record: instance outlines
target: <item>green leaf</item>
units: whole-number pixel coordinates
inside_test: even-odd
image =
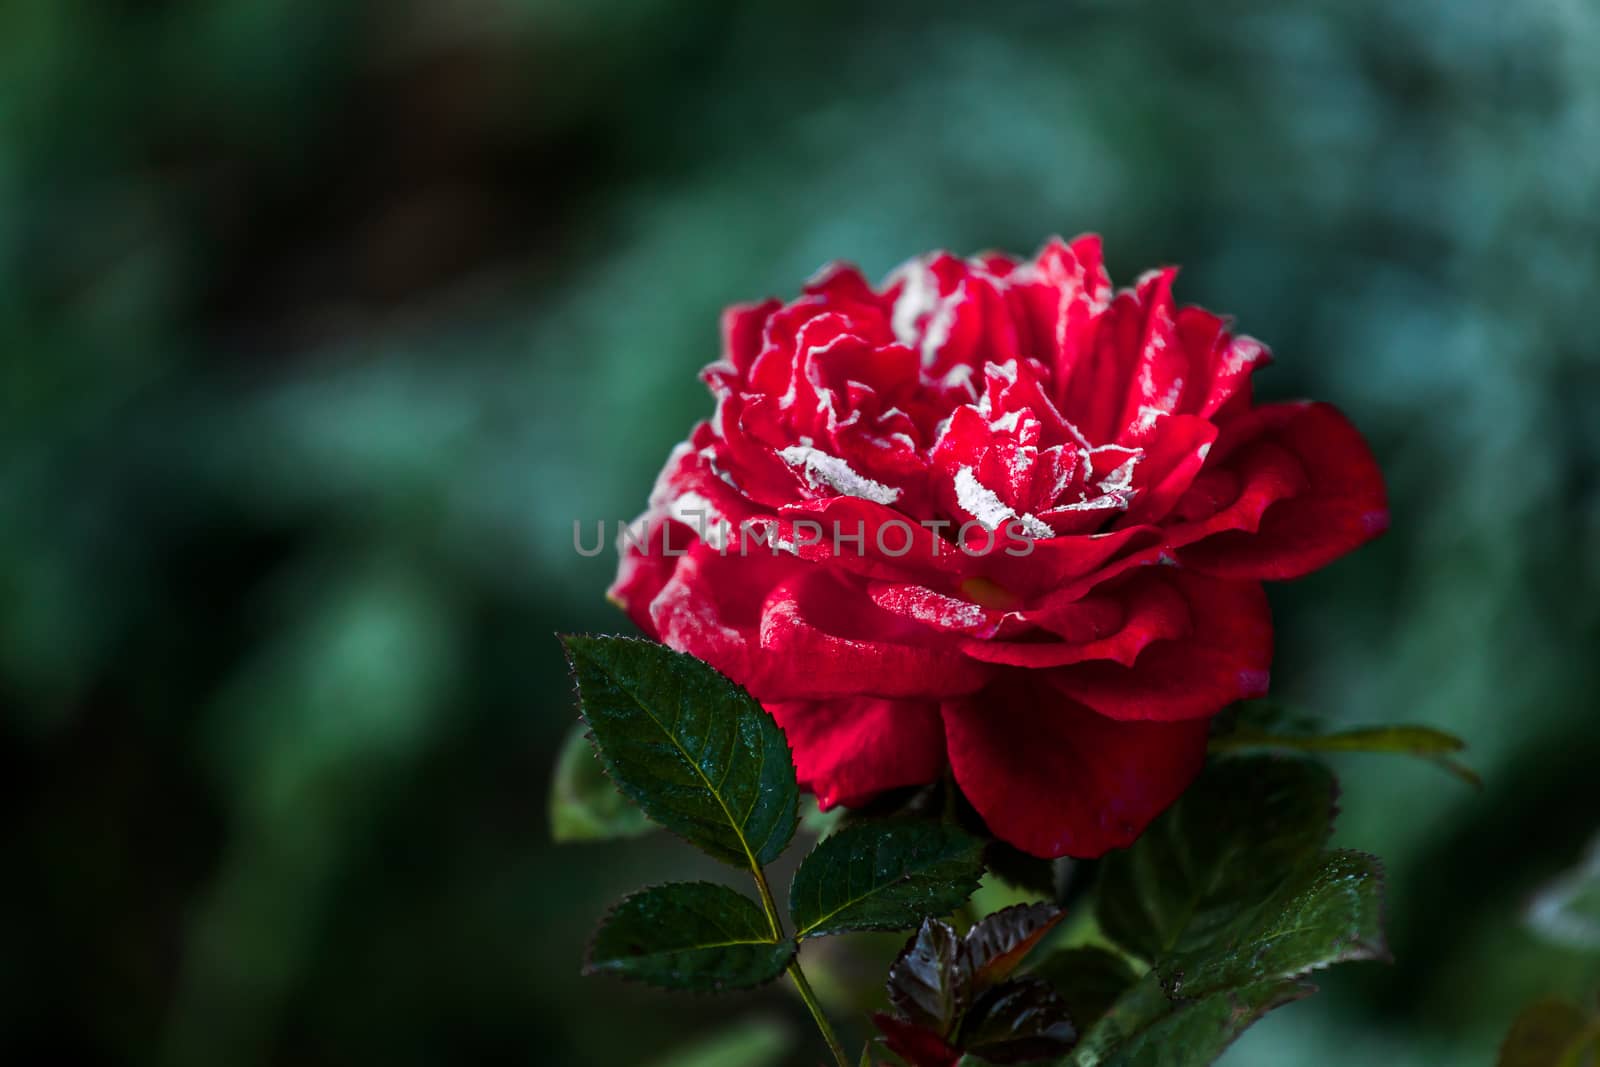
[[[1333,781],[1319,765],[1305,761],[1249,757],[1218,763],[1130,849],[1107,858],[1098,890],[1097,911],[1103,930],[1119,944],[1150,959],[1153,969],[1118,997],[1090,1029],[1068,1062],[1078,1067],[1185,1067],[1211,1063],[1240,1033],[1269,1010],[1314,991],[1299,976],[1344,960],[1387,957],[1382,927],[1382,872],[1377,860],[1360,852],[1323,850],[1332,822]]]
[[[1500,1049],[1496,1063],[1497,1067],[1576,1067],[1582,1064],[1585,1047],[1600,1048],[1600,1020],[1592,1020],[1574,1005],[1554,998],[1536,1001],[1518,1015]]]
[[[966,987],[957,971],[962,943],[953,928],[941,921],[930,918],[925,920],[890,967],[887,986],[889,1000],[914,1025],[942,1036],[949,1033],[953,1023],[967,1008]]]
[[[1467,748],[1465,742],[1451,734],[1427,726],[1400,725],[1353,729],[1320,734],[1317,720],[1309,716],[1294,713],[1270,702],[1250,702],[1240,706],[1233,714],[1234,725],[1213,738],[1209,746],[1213,752],[1230,753],[1272,749],[1313,753],[1355,752],[1401,754],[1427,760],[1473,786],[1481,786],[1481,780],[1475,772],[1451,757]]]
[[[1237,1037],[1271,1010],[1309,995],[1313,987],[1292,981],[1262,981],[1177,1005],[1115,1042],[1115,1051],[1105,1058],[1095,1058],[1086,1040],[1071,1062],[1080,1067],[1200,1067],[1214,1062]]]
[[[1335,785],[1328,770],[1310,761],[1251,757],[1217,763],[1128,849],[1111,854],[1103,861],[1095,911],[1102,930],[1120,946],[1152,962],[1175,951],[1195,953],[1231,931],[1244,912],[1277,893],[1284,880],[1308,864],[1321,850],[1331,830]]]
[[[988,991],[974,1006],[963,1022],[959,1044],[962,1049],[992,1063],[1003,1064],[1032,1062],[1066,1052],[1078,1037],[1064,1000],[1049,983],[1037,978],[1022,978],[1008,981]]]
[[[1093,1025],[1086,1028],[1072,1055],[1065,1063],[1075,1067],[1096,1067],[1107,1062],[1121,1045],[1171,1013],[1173,1006],[1163,990],[1157,976],[1152,972],[1143,976],[1117,998]]]
[[[1214,722],[1214,733],[1225,736],[1244,730],[1283,735],[1310,735],[1320,733],[1327,717],[1315,714],[1308,709],[1271,699],[1238,701],[1224,710]]]
[[[755,869],[775,859],[789,843],[796,825],[798,789],[791,756],[783,733],[771,716],[745,691],[701,661],[654,643],[630,638],[569,636],[563,639],[576,680],[583,713],[611,779],[651,817],[722,861]]]
[[[948,913],[965,901],[977,887],[982,873],[983,842],[953,826],[924,820],[888,820],[847,825],[817,845],[797,870],[790,889],[790,907],[798,938],[822,936],[852,930],[901,930],[916,927],[927,916]]]
[[[1193,998],[1270,979],[1290,979],[1339,962],[1389,958],[1382,925],[1383,879],[1381,864],[1371,855],[1343,850],[1331,852],[1290,879],[1266,905],[1247,915],[1206,950],[1175,955],[1157,965],[1175,996]]]
[[[646,889],[626,897],[606,917],[592,940],[585,974],[610,973],[667,988],[712,991],[761,985],[782,973],[797,951],[792,939],[776,940],[771,924],[758,904],[727,886],[698,882],[669,884]]]
[[[1046,899],[1055,897],[1058,883],[1057,862],[1033,856],[1003,842],[997,840],[989,843],[985,853],[985,865],[989,871],[1011,888]]]
[[[550,822],[552,836],[557,843],[613,839],[637,836],[655,829],[654,825],[637,806],[627,800],[606,777],[585,729],[579,723],[568,733],[558,758],[550,792]]]
[[[1086,1031],[1101,1019],[1117,999],[1138,981],[1139,975],[1125,958],[1112,951],[1098,947],[1080,947],[1056,952],[1031,969],[1029,974],[1047,981],[1062,995],[1071,1018],[1080,1031]]]

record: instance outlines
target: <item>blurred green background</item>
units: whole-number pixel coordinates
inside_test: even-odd
[[[724,874],[675,840],[555,847],[545,826],[550,764],[575,714],[554,631],[627,629],[601,595],[614,563],[573,553],[572,520],[634,516],[667,449],[711,406],[694,372],[713,357],[722,305],[795,289],[824,260],[848,257],[876,276],[923,249],[1032,251],[1051,232],[1101,231],[1119,284],[1163,261],[1184,263],[1179,297],[1230,313],[1279,354],[1258,390],[1335,401],[1369,433],[1392,484],[1393,531],[1317,577],[1272,590],[1280,628],[1277,694],[1345,721],[1426,723],[1464,735],[1487,786],[1477,794],[1423,764],[1346,757],[1341,841],[1387,858],[1396,963],[1330,974],[1324,995],[1276,1014],[1228,1054],[1230,1066],[1485,1063],[1518,1006],[1540,994],[1578,995],[1600,980],[1595,958],[1540,940],[1519,918],[1530,892],[1578,859],[1600,813],[1600,7],[1583,1],[1343,0],[1325,5],[461,0],[102,2],[8,0],[0,10],[0,779],[9,796],[0,898],[0,1053],[10,1062],[209,1064],[650,1064],[734,1019],[757,1019],[748,1051],[679,1061],[744,1067],[788,1032],[795,1066],[817,1060],[803,1012],[781,988],[715,1001],[576,977],[586,933],[611,899],[650,880]]]

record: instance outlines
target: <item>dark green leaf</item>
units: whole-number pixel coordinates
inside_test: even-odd
[[[797,783],[788,744],[774,720],[751,696],[703,662],[655,643],[628,638],[569,636],[563,639],[577,682],[582,710],[611,779],[650,816],[717,858],[736,865],[756,867],[776,859],[791,839],[797,819]]]
[[[792,939],[778,940],[767,917],[755,902],[726,886],[701,882],[663,885],[643,890],[624,899],[606,916],[591,943],[586,973],[612,973],[668,988],[714,990],[760,985],[782,973],[797,949]]]
[[[1108,1061],[1117,1049],[1141,1032],[1167,1016],[1173,1008],[1156,975],[1148,972],[1111,1005],[1094,1024],[1080,1028],[1082,1036],[1071,1057],[1065,1062],[1076,1067],[1096,1067]]]
[[[925,820],[887,820],[848,825],[817,845],[797,870],[790,889],[790,907],[798,938],[814,937],[850,930],[900,930],[915,927],[925,916],[946,914],[966,900],[977,887],[982,874],[983,842],[953,826]]]
[[[1027,1062],[1065,1053],[1076,1039],[1076,1031],[1063,998],[1045,980],[1034,978],[1008,980],[985,993],[973,1007],[962,1025],[959,1046],[991,1063],[1008,1064]]]
[[[579,723],[568,733],[557,762],[550,793],[550,820],[552,836],[558,842],[604,840],[636,836],[654,830],[654,825],[636,805],[626,799],[606,777],[585,729]]]
[[[1203,951],[1178,954],[1157,965],[1174,995],[1189,999],[1266,980],[1295,978],[1334,963],[1363,959],[1388,959],[1382,924],[1383,882],[1381,866],[1373,856],[1351,851],[1334,851],[1292,877],[1266,905],[1247,915]]]
[[[987,869],[1012,888],[1036,894],[1045,898],[1055,898],[1057,891],[1058,881],[1055,861],[1033,856],[996,839],[988,844],[984,857]]]
[[[1264,733],[1288,735],[1309,735],[1321,732],[1326,718],[1313,713],[1307,709],[1271,699],[1239,701],[1228,707],[1214,722],[1214,733],[1223,736],[1248,730]]]
[[[1496,1067],[1564,1067],[1582,1064],[1583,1042],[1600,1043],[1600,1020],[1591,1020],[1577,1007],[1559,999],[1546,999],[1531,1004],[1518,1015],[1499,1051]]]
[[[966,1009],[965,987],[956,971],[962,944],[952,927],[939,920],[930,918],[924,920],[918,931],[908,942],[889,970],[887,987],[890,1001],[914,1025],[942,1036],[949,1033],[952,1023]]]
[[[1103,929],[1119,943],[1150,958],[1154,968],[1118,998],[1087,1033],[1070,1063],[1124,1067],[1187,1067],[1210,1063],[1248,1026],[1274,1007],[1309,994],[1313,988],[1295,980],[1304,973],[1344,960],[1386,957],[1382,927],[1382,874],[1376,859],[1357,852],[1322,850],[1332,819],[1333,782],[1325,770],[1309,762],[1252,757],[1218,763],[1128,851],[1110,857],[1103,866],[1096,906]]]
[[[1046,980],[1061,994],[1072,1020],[1080,1030],[1088,1030],[1103,1016],[1117,999],[1138,981],[1139,975],[1125,958],[1107,949],[1096,947],[1080,947],[1054,953],[1030,970],[1029,974]]]
[[[1097,918],[1104,932],[1122,947],[1153,962],[1171,952],[1197,952],[1234,927],[1241,915],[1275,894],[1286,878],[1306,866],[1320,851],[1331,830],[1335,784],[1329,771],[1310,761],[1251,757],[1224,761],[1208,769],[1177,804],[1155,822],[1131,848],[1108,856],[1103,862],[1096,903]]]
[[[961,968],[974,996],[1006,979],[1038,944],[1063,918],[1064,913],[1052,903],[1032,903],[1007,907],[984,918],[967,932],[961,949]]]
[[[1102,1064],[1106,1067],[1200,1067],[1214,1062],[1241,1033],[1271,1010],[1309,995],[1313,987],[1292,981],[1263,981],[1174,1006],[1146,1025],[1116,1043],[1114,1053],[1107,1059],[1081,1058],[1079,1064]]]

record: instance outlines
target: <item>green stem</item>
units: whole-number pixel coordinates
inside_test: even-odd
[[[850,1062],[830,1022],[826,1016],[796,957],[788,964],[787,971],[801,998],[809,1010],[838,1067],[851,1067]],[[763,909],[769,922],[774,940],[781,940],[783,936],[781,920],[774,898],[764,872],[760,865],[753,862],[751,867],[759,893]]]
[[[796,958],[788,965],[788,972],[801,998],[810,1011],[816,1024],[839,1067],[852,1067],[842,1046]]]
[[[752,859],[751,868],[759,893],[762,906],[769,923],[774,941],[782,940],[783,934],[779,913],[771,890],[763,870],[759,864]]]

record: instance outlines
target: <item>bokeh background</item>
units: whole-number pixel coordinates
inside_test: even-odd
[[[10,0],[0,7],[0,747],[7,872],[0,882],[0,1051],[8,1062],[210,1065],[815,1063],[804,1014],[781,988],[717,1001],[577,978],[584,936],[611,899],[650,880],[721,874],[673,839],[556,847],[546,827],[550,766],[575,713],[554,632],[628,628],[601,596],[614,563],[573,552],[572,521],[632,517],[668,449],[711,405],[694,372],[713,356],[723,304],[792,292],[823,261],[848,257],[876,276],[925,248],[1033,250],[1048,234],[1099,230],[1119,283],[1158,263],[1181,262],[1180,298],[1229,312],[1279,354],[1257,389],[1335,401],[1369,433],[1392,484],[1389,536],[1315,577],[1272,592],[1280,626],[1279,695],[1338,721],[1427,723],[1465,736],[1487,785],[1477,793],[1424,764],[1345,756],[1341,841],[1388,859],[1395,966],[1354,965],[1250,1033],[1225,1059],[1231,1067],[1485,1064],[1515,1011],[1534,996],[1592,991],[1597,958],[1539,937],[1521,919],[1530,893],[1578,859],[1600,815],[1600,11],[1586,0],[1340,0],[1325,4],[694,2],[690,0],[197,0],[148,3]],[[740,1028],[718,1055],[692,1045],[730,1023]]]

